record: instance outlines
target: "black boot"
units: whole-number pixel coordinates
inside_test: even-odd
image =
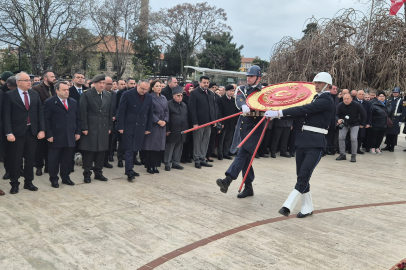
[[[387,147],[380,149],[383,151],[388,151],[392,148],[388,145],[385,146]]]
[[[17,194],[19,191],[19,187],[20,183],[18,182],[10,182],[11,187],[12,187],[10,191],[10,194]]]
[[[290,210],[286,207],[282,207],[278,212],[278,213],[287,217],[290,215]]]
[[[156,166],[155,168],[154,166],[153,171],[155,173],[159,173],[159,171]]]
[[[271,155],[270,153],[271,158],[276,158],[276,153],[275,152],[271,152]]]
[[[339,161],[342,160],[346,160],[346,155],[344,154],[340,154],[340,156],[335,159]]]
[[[147,173],[154,174],[154,169],[152,168],[148,168],[147,171]]]
[[[291,158],[290,154],[286,153],[288,152],[282,151],[280,152],[280,156],[284,157]]]
[[[97,180],[104,181],[108,181],[108,180],[107,178],[103,176],[102,172],[95,172],[95,176],[94,179]]]
[[[123,161],[121,160],[119,160],[117,166],[118,167],[122,168],[123,166]]]
[[[391,146],[389,150],[389,152],[394,152],[394,146]]]
[[[107,161],[105,161],[103,167],[108,168],[113,168],[113,165],[111,164]]]
[[[220,191],[224,193],[227,193],[228,189],[229,186],[234,179],[231,176],[227,175],[226,175],[225,179],[217,179],[216,184],[220,187]]]
[[[36,191],[39,189],[33,185],[31,180],[25,180],[24,183],[24,189],[27,189],[31,191]]]
[[[91,176],[92,172],[85,172],[83,173],[84,177],[84,183],[91,183]]]
[[[254,194],[252,186],[252,183],[245,183],[245,186],[243,191],[237,195],[237,198],[245,198],[249,196],[253,196]]]

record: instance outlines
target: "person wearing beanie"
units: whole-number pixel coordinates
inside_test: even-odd
[[[14,74],[10,71],[5,71],[1,74],[0,79],[0,84],[3,85],[4,85],[9,77],[14,76]]]

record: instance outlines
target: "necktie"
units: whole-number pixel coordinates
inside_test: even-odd
[[[102,101],[102,93],[99,94],[99,95]]]
[[[63,104],[66,110],[68,110],[68,107],[66,103],[66,100],[63,100]]]
[[[82,93],[82,89],[78,89],[79,95],[83,94]]]
[[[26,91],[23,92],[24,96],[24,101],[26,110],[29,111],[29,101],[28,96]],[[30,120],[29,115],[27,119],[27,124],[30,124]]]

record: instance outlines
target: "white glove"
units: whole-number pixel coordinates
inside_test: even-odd
[[[404,124],[403,122],[399,122],[399,127],[403,126],[401,125]]]
[[[278,111],[268,110],[270,111],[266,111],[264,116],[268,118],[272,118],[271,119],[275,118],[279,118],[279,116]]]
[[[243,115],[249,114],[251,112],[250,108],[246,105],[242,105],[241,109],[242,108]]]

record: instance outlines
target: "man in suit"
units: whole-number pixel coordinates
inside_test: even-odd
[[[8,141],[12,142],[10,150],[12,168],[10,170],[10,183],[12,187],[10,193],[15,195],[19,190],[19,184],[18,180],[20,176],[22,160],[24,157],[24,175],[25,181],[24,188],[33,191],[39,190],[31,183],[34,179],[33,166],[34,168],[35,151],[37,146],[37,142],[45,137],[45,125],[41,101],[39,95],[36,91],[30,90],[31,86],[30,76],[26,72],[22,72],[16,75],[17,89],[8,92],[4,95],[3,112],[3,118],[4,130]]]
[[[85,80],[85,78],[83,74],[79,72],[78,72],[73,75],[73,86],[69,88],[69,97],[75,99],[78,104],[79,104],[80,97],[81,95],[87,88],[88,87],[84,86]]]
[[[303,131],[298,136],[296,143],[297,147],[296,160],[297,182],[295,188],[291,193],[279,211],[280,215],[288,216],[294,208],[301,196],[302,206],[301,211],[296,215],[299,219],[313,214],[313,206],[309,182],[312,174],[317,165],[320,160],[327,145],[326,135],[331,122],[331,118],[334,111],[334,102],[330,95],[329,91],[324,90],[329,89],[332,84],[332,78],[330,74],[325,72],[320,72],[313,80],[317,94],[315,95],[312,103],[302,106],[276,111],[267,111],[265,114],[266,117],[275,118],[293,118],[304,117]]]
[[[327,140],[327,145],[326,154],[329,155],[335,155],[338,149],[338,137],[339,131],[335,115],[336,115],[336,109],[338,105],[340,102],[338,97],[337,94],[338,91],[337,86],[333,85],[330,91],[330,94],[333,99],[334,103],[334,107],[333,116],[330,125],[328,129]]]
[[[139,174],[133,171],[134,161],[133,163],[134,156],[134,152],[142,150],[144,139],[151,132],[153,123],[153,111],[152,96],[148,92],[149,88],[149,84],[148,80],[141,80],[136,88],[127,91],[122,95],[117,113],[117,128],[122,137],[121,143],[124,150],[125,148],[125,173],[127,176],[128,181],[132,181]]]
[[[116,103],[117,93],[113,91],[112,90],[113,81],[111,77],[106,77],[105,80],[105,89],[111,96],[111,112],[113,124],[113,128],[112,131],[114,131],[115,122],[116,108]],[[113,168],[113,165],[109,163],[109,159],[113,159],[114,150],[113,149],[114,146],[113,141],[113,133],[115,132],[111,132],[109,135],[109,149],[107,150],[106,151],[104,159],[104,165],[102,165],[106,168]]]
[[[360,103],[365,111],[367,116],[366,119],[366,123],[365,128],[360,128],[358,134],[358,139],[357,137],[358,143],[357,154],[364,154],[364,153],[361,149],[361,145],[367,146],[365,145],[366,139],[365,141],[366,135],[366,129],[370,128],[370,127],[372,123],[372,116],[371,105],[368,101],[364,100],[364,96],[365,94],[363,90],[359,90],[356,99],[353,100]]]
[[[227,159],[233,159],[229,156],[229,152],[238,118],[236,117],[230,119],[222,121],[222,129],[220,134],[220,138],[218,144],[218,159],[221,160],[224,158]],[[217,99],[217,102],[219,110],[220,117],[223,118],[239,112],[239,111],[235,104],[235,100],[234,95],[235,91],[233,85],[228,85],[225,89],[225,95]]]
[[[43,73],[43,81],[37,85],[32,87],[32,90],[36,91],[40,95],[41,104],[43,105],[45,100],[55,95],[54,84],[56,81],[55,74],[51,71],[48,70]],[[35,167],[37,168],[36,173],[37,177],[42,175],[42,169],[44,166],[44,159],[45,161],[45,173],[49,172],[48,171],[48,146],[47,141],[45,138],[38,141],[37,146],[35,157]]]
[[[109,135],[112,129],[111,100],[111,95],[105,89],[105,74],[99,74],[92,79],[93,87],[82,94],[79,105],[81,118],[81,127],[83,135],[81,136],[79,148],[82,150],[84,175],[84,183],[91,183],[91,170],[94,161],[94,169],[95,179],[102,181],[106,181],[108,180],[102,173],[105,151],[107,151],[109,147]]]
[[[212,121],[216,120],[215,98],[214,95],[215,95],[212,91],[208,90],[209,82],[209,77],[205,76],[201,76],[200,79],[199,87],[193,90],[190,94],[189,99],[189,103],[188,107],[191,124],[195,127],[205,124]],[[194,145],[193,152],[195,164],[195,168],[201,169],[201,166],[212,167],[213,165],[206,163],[206,155],[210,138],[211,130],[211,126],[207,126],[194,131],[193,132],[193,137]],[[216,127],[216,124],[212,125]]]
[[[172,93],[172,89],[178,85],[178,81],[177,81],[176,77],[172,76],[169,76],[167,79],[167,86],[163,89],[162,90],[161,94],[163,94],[167,99],[169,101],[173,98]]]
[[[59,166],[60,168],[60,175],[62,179],[62,183],[69,185],[74,185],[69,176],[71,171],[71,159],[73,155],[75,147],[75,143],[80,137],[81,131],[79,110],[77,102],[73,98],[69,98],[69,87],[68,83],[64,81],[60,81],[55,84],[56,95],[46,100],[43,107],[46,130],[46,137],[49,144],[48,153],[48,164],[51,186],[55,188],[59,188],[58,180]]]

